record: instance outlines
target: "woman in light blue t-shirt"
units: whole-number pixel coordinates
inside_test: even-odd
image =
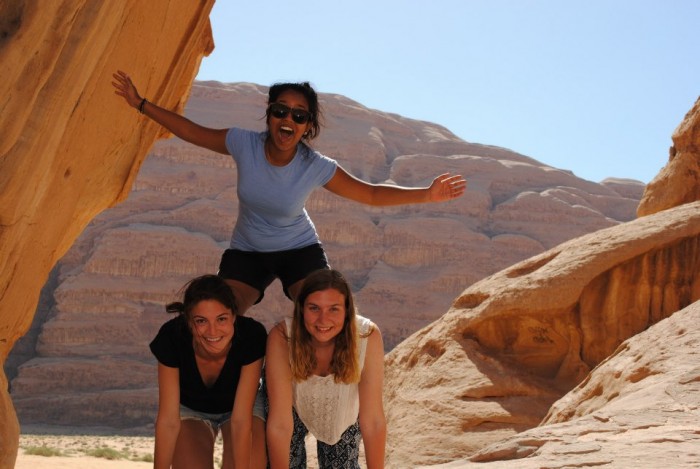
[[[127,103],[185,141],[224,154],[232,155],[237,165],[238,179],[239,214],[229,248],[222,256],[219,273],[235,291],[240,315],[261,300],[265,289],[275,278],[279,278],[288,297],[294,300],[304,279],[312,271],[329,266],[315,228],[304,207],[306,200],[314,189],[322,187],[342,197],[373,206],[382,206],[446,201],[459,197],[466,191],[466,180],[460,175],[440,174],[429,187],[413,188],[384,184],[373,184],[357,179],[332,160],[311,149],[308,143],[320,133],[320,110],[317,94],[308,83],[286,83],[273,85],[269,90],[266,114],[267,131],[255,132],[239,129],[216,129],[204,127],[178,114],[155,105],[141,96],[126,73],[119,71],[112,76],[116,94],[123,97]]]

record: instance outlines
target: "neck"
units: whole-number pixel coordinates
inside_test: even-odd
[[[265,141],[264,148],[266,158],[269,163],[275,166],[284,166],[288,164],[294,157],[296,153],[296,146],[291,150],[286,152],[277,149],[273,145],[268,136],[268,139]]]

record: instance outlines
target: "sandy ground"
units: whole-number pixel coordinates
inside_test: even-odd
[[[152,457],[154,440],[152,437],[134,436],[61,435],[60,435],[21,434],[19,448],[15,469],[61,469],[65,468],[78,469],[135,469],[152,467]],[[214,461],[221,462],[221,438],[218,438]],[[58,453],[57,455],[39,455],[35,453],[49,454]]]
[[[56,429],[47,432],[40,428],[41,433],[32,433],[32,428],[25,433],[24,428],[20,438],[19,449],[15,469],[134,469],[152,468],[154,437],[145,436],[73,434],[55,434]],[[307,438],[308,469],[317,469],[315,440]],[[222,441],[220,435],[216,442],[215,453],[216,468],[221,461]],[[54,454],[49,456],[41,455],[35,453]],[[364,464],[364,456],[360,460]]]

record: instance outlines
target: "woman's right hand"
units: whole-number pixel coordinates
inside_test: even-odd
[[[111,83],[115,88],[115,94],[123,97],[130,106],[137,109],[141,102],[142,98],[133,84],[129,75],[119,69],[112,77],[116,80]]]

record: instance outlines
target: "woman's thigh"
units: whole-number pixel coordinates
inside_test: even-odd
[[[215,436],[211,427],[201,420],[189,419],[185,419],[181,421],[180,431],[177,438],[173,461],[173,469],[197,469],[202,468],[211,469],[213,466],[213,459]]]

